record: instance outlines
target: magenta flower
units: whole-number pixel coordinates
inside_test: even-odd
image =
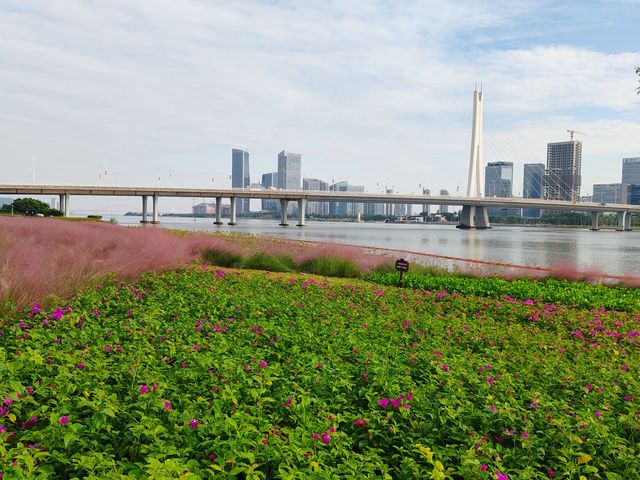
[[[0,433],[2,433],[8,431],[7,427],[3,425],[0,425]]]
[[[197,345],[193,345],[193,349],[196,351],[198,351],[200,347],[198,346],[200,345],[195,344]]]
[[[78,370],[79,369],[83,369],[85,368],[85,364],[83,362],[79,362],[77,365]]]
[[[486,380],[491,386],[494,382],[494,378],[491,376],[490,376],[486,378]]]
[[[193,429],[197,429],[199,425],[199,423],[196,419],[192,418],[191,420],[190,418],[189,426]]]
[[[389,399],[389,400],[393,407],[397,409],[400,405],[400,401],[398,399],[392,398],[393,399]]]
[[[268,363],[266,361],[262,360],[261,361],[259,364],[260,368],[264,368],[268,366]]]
[[[331,438],[328,432],[324,432],[322,435],[321,439],[322,443],[326,444],[330,443],[331,439]]]
[[[487,471],[488,467],[487,464],[481,464],[480,469],[483,472]]]
[[[493,405],[492,404],[489,408],[489,409],[492,413],[496,411],[496,407]]]
[[[168,410],[173,410],[173,408],[170,401],[166,400],[163,400],[163,404],[165,409]]]
[[[389,403],[389,399],[387,398],[382,398],[378,400],[378,405],[383,408],[385,408],[387,407]]]
[[[147,385],[141,385],[139,389],[140,394],[144,394],[148,393],[150,389],[149,388]]]
[[[626,365],[622,365],[621,368],[623,371],[628,371],[628,367]]]
[[[449,371],[450,369],[448,365],[446,364],[442,364],[441,367],[444,371]]]
[[[530,438],[529,437],[528,433],[524,432],[521,434],[521,438],[526,439]]]
[[[111,346],[107,344],[107,345],[104,346],[104,350],[108,352],[109,351],[111,350]]]
[[[61,416],[59,420],[60,425],[67,425],[69,420],[68,416],[64,415],[66,416]]]
[[[496,480],[508,480],[508,475],[501,472],[497,472],[496,475]]]
[[[594,411],[594,416],[598,418],[599,418],[603,415],[602,414],[600,411],[596,411],[595,413]]]
[[[8,397],[6,397],[3,399],[3,403],[8,406],[11,406],[13,404],[13,400]]]
[[[534,402],[532,402],[530,406],[531,409],[534,409],[538,407],[539,405],[538,403]]]
[[[363,418],[359,418],[354,421],[354,425],[358,427],[365,427],[366,425],[366,420],[362,419]]]
[[[553,469],[549,469],[547,474],[549,478],[551,478],[555,477],[555,473]]]

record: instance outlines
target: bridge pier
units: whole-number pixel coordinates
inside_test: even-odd
[[[221,219],[222,219],[222,199],[221,197],[217,197],[215,198],[216,208],[216,221],[213,223],[216,225],[222,225],[223,223]]]
[[[595,211],[594,211],[592,212],[591,213],[591,219],[592,221],[590,230],[595,231],[599,230],[598,220],[599,216],[599,212]]]
[[[158,224],[160,223],[158,218],[158,198],[159,198],[157,194],[154,194],[152,198],[152,219],[151,223],[154,224]]]
[[[298,200],[298,222],[297,226],[301,227],[306,225],[305,224],[305,216],[306,204],[307,200],[303,198],[302,198]]]
[[[237,201],[237,197],[230,197],[230,220],[227,225],[236,225],[236,213]]]
[[[65,195],[64,193],[64,202],[63,215],[65,218],[69,217],[69,210],[70,198],[70,194],[66,193]]]
[[[462,211],[457,228],[466,229],[487,229],[491,228],[486,207],[473,205],[463,205]]]
[[[145,224],[149,223],[147,218],[148,210],[148,196],[143,194],[142,199],[142,218],[140,223]]]
[[[628,212],[626,211],[620,211],[622,212],[617,212],[617,226],[616,230],[621,231],[630,230],[630,216]]]
[[[64,194],[60,194],[59,197],[59,210],[64,213],[65,209],[65,200],[66,198]]]
[[[288,226],[287,220],[287,216],[288,200],[286,199],[280,199],[280,201],[282,213],[281,221],[279,225],[282,226]]]

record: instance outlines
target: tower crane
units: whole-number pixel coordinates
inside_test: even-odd
[[[566,132],[569,133],[570,133],[570,140],[573,141],[574,139],[574,135],[577,134],[583,135],[587,135],[586,133],[573,130],[567,129]]]

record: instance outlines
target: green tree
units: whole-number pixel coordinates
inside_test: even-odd
[[[30,198],[21,198],[13,201],[11,205],[4,205],[1,211],[8,212],[12,211],[17,214],[21,214],[29,216],[42,215],[50,215],[53,213],[48,205],[42,201]]]

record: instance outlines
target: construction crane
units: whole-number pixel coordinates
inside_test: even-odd
[[[573,141],[574,139],[574,135],[577,134],[583,135],[587,135],[586,133],[573,130],[567,129],[566,132],[569,133],[570,133],[570,140]]]

